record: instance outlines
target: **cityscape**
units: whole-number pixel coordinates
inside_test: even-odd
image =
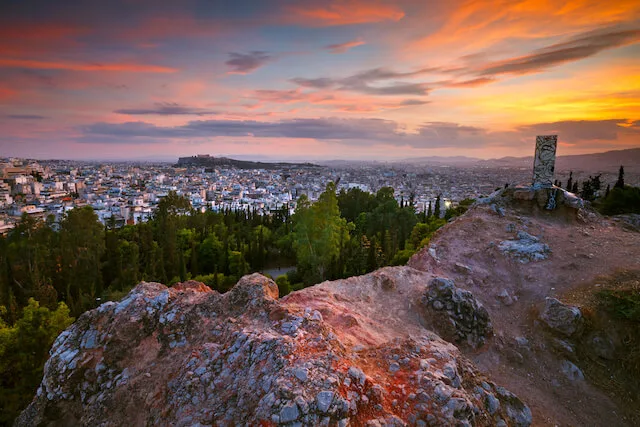
[[[443,199],[442,210],[455,206],[462,200],[486,196],[505,184],[526,183],[530,178],[531,168],[522,166],[502,166],[393,163],[371,162],[337,162],[327,165],[274,163],[267,169],[238,168],[223,165],[214,168],[199,166],[155,162],[97,162],[0,158],[0,234],[5,234],[15,227],[24,212],[33,217],[58,223],[66,212],[77,207],[91,206],[103,225],[111,224],[116,227],[148,221],[152,216],[160,200],[172,191],[189,199],[193,208],[202,211],[245,210],[267,215],[284,208],[294,214],[297,200],[303,193],[313,202],[323,192],[328,182],[336,182],[338,191],[358,188],[366,192],[376,193],[381,187],[392,187],[398,204],[411,201],[417,212],[426,211],[430,203],[434,205],[438,195]],[[603,181],[614,181],[616,169],[604,173]],[[591,171],[576,171],[575,179],[586,179]],[[632,168],[628,178],[633,183],[640,175]],[[568,170],[558,174],[561,180],[568,178]]]

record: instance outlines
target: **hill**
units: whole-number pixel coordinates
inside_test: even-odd
[[[561,155],[557,157],[556,164],[556,170],[562,170],[587,171],[591,173],[595,173],[609,171],[616,171],[620,165],[624,165],[626,170],[630,172],[640,172],[640,148],[632,148],[630,149],[609,151],[600,153],[585,154],[577,155]],[[435,157],[421,157],[402,160],[403,163],[443,165],[472,166],[497,167],[530,167],[533,163],[533,156],[521,157],[506,157],[486,160],[475,158],[461,156],[447,157]]]
[[[141,283],[119,302],[108,302],[82,316],[55,341],[38,394],[17,421],[16,425],[268,425],[469,425],[488,426],[569,425],[637,425],[640,420],[638,346],[640,338],[632,317],[620,319],[619,306],[608,318],[599,315],[610,306],[597,304],[603,290],[609,301],[615,293],[640,287],[640,231],[620,218],[602,218],[574,195],[558,190],[555,210],[546,211],[547,191],[512,186],[477,202],[466,214],[445,225],[405,266],[383,268],[367,275],[322,283],[279,298],[276,283],[258,274],[243,277],[230,291],[222,295],[197,282],[186,282],[169,288],[157,283]]]
[[[191,167],[220,168],[255,169],[264,169],[269,170],[293,168],[318,168],[322,166],[310,163],[290,163],[280,162],[274,163],[232,159],[225,157],[216,157],[205,155],[198,155],[200,156],[184,157],[179,158],[176,167]]]

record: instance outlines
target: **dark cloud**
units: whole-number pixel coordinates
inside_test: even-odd
[[[290,80],[292,82],[302,87],[320,89],[328,88],[332,87],[336,85],[336,83],[333,79],[329,78],[321,78],[311,79],[299,78],[295,78]]]
[[[372,86],[367,84],[347,85],[340,87],[339,89],[374,95],[428,95],[430,89],[426,83],[394,83],[386,86]]]
[[[225,62],[231,69],[230,73],[239,74],[247,74],[254,71],[272,59],[272,57],[267,52],[261,51],[254,51],[245,54],[233,52],[229,53],[230,59]]]
[[[195,138],[225,136],[277,137],[292,138],[307,138],[324,140],[339,139],[344,140],[361,139],[366,140],[377,139],[381,136],[397,136],[397,124],[392,121],[377,119],[353,119],[323,118],[321,119],[298,119],[284,120],[277,122],[263,122],[248,120],[215,120],[193,121],[181,126],[171,127],[160,127],[146,122],[131,122],[119,124],[105,123],[97,123],[79,128],[86,135],[97,135],[135,138],[139,137],[154,138]]]
[[[424,105],[430,103],[429,101],[425,101],[416,99],[406,99],[401,102],[400,105],[405,106],[413,106]]]
[[[308,93],[304,92],[298,88],[293,90],[258,90],[254,91],[254,98],[260,101],[267,102],[279,103],[283,104],[303,102],[316,103],[326,103],[324,102],[335,100],[334,96],[330,94],[311,92],[313,93]]]
[[[424,83],[413,83],[399,82],[395,81],[389,84],[379,85],[379,82],[408,77],[412,77],[438,70],[440,68],[425,68],[409,72],[397,72],[384,68],[375,68],[358,73],[354,75],[343,78],[329,78],[325,77],[312,79],[300,78],[291,79],[290,81],[302,87],[318,89],[335,88],[339,90],[356,92],[373,95],[417,95],[421,96],[428,95],[430,88],[428,84]]]
[[[590,57],[605,50],[630,44],[640,41],[640,28],[620,29],[613,27],[601,30],[584,33],[568,41],[551,45],[535,51],[529,55],[505,60],[489,64],[481,69],[480,74],[484,76],[492,76],[504,74],[520,75],[538,72],[557,65]]]
[[[347,82],[351,81],[360,82],[365,82],[381,80],[385,80],[417,76],[423,74],[441,71],[443,69],[439,67],[430,67],[408,72],[398,72],[384,68],[376,68],[364,71],[341,80]]]
[[[78,127],[85,135],[99,136],[118,137],[113,142],[127,143],[129,138],[145,137],[148,138],[182,138],[191,136],[190,132],[182,126],[176,127],[159,127],[150,123],[142,122],[108,123],[101,122]]]
[[[640,127],[624,119],[612,119],[610,120],[584,120],[562,121],[547,123],[540,123],[531,125],[521,126],[517,130],[529,134],[558,134],[561,140],[569,142],[600,140],[610,141],[617,140],[620,133],[640,132]]]
[[[369,145],[373,142],[402,146],[411,146],[419,148],[462,147],[478,147],[489,143],[489,134],[485,129],[444,122],[429,122],[420,127],[417,133],[408,133],[395,121],[379,119],[347,119],[331,117],[332,118],[283,120],[275,122],[264,122],[249,120],[208,120],[192,121],[184,125],[173,127],[160,127],[150,123],[134,122],[118,124],[98,123],[80,128],[84,135],[81,141],[122,143],[129,142],[159,142],[156,140],[182,139],[191,141],[203,138],[222,137],[288,138],[338,141],[348,145]]]
[[[422,125],[419,129],[416,139],[419,143],[419,147],[425,148],[462,147],[478,147],[483,146],[491,141],[489,133],[486,129],[472,126],[466,126],[455,123],[447,122],[429,122]]]
[[[218,114],[218,112],[199,108],[185,106],[175,103],[155,103],[155,107],[148,109],[119,109],[114,111],[115,113],[129,115],[196,115],[198,116]]]
[[[39,120],[46,119],[47,117],[39,115],[19,114],[12,114],[8,115],[3,116],[10,119],[27,120]]]

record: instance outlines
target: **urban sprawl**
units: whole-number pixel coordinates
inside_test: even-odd
[[[516,180],[526,180],[530,171],[526,168],[479,168],[376,163],[344,163],[328,166],[302,165],[280,165],[275,169],[242,169],[231,167],[184,167],[167,163],[99,163],[52,160],[43,161],[9,158],[0,160],[0,234],[5,234],[15,227],[24,213],[57,224],[66,212],[77,207],[92,206],[102,223],[120,226],[147,221],[151,218],[160,200],[172,191],[189,198],[194,210],[252,210],[266,216],[283,207],[293,213],[296,207],[296,201],[303,193],[312,201],[316,200],[329,181],[336,182],[338,190],[356,188],[374,193],[385,185],[394,188],[398,203],[412,204],[418,212],[428,209],[438,195],[443,199],[442,210],[462,200],[488,194],[503,183]]]

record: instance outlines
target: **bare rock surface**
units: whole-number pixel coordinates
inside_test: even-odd
[[[498,246],[501,251],[522,263],[527,263],[533,261],[540,261],[546,259],[551,251],[548,245],[540,242],[540,239],[523,231],[519,231],[515,239],[512,239],[501,241]]]
[[[423,297],[423,303],[426,308],[437,312],[432,316],[434,329],[444,338],[458,344],[465,344],[473,348],[481,347],[492,334],[492,327],[487,310],[474,298],[471,292],[456,287],[453,280],[438,277],[431,280]]]
[[[624,414],[625,410],[616,395],[591,383],[577,359],[572,341],[580,331],[579,307],[565,306],[562,302],[568,293],[622,270],[640,270],[640,232],[617,218],[606,219],[588,207],[588,203],[561,189],[534,189],[530,187],[515,186],[493,193],[490,197],[481,200],[464,215],[447,224],[435,233],[429,244],[410,259],[408,265],[435,275],[448,278],[465,287],[487,310],[496,336],[478,351],[461,346],[461,351],[474,361],[481,371],[514,392],[531,407],[534,425],[635,425]],[[605,359],[614,357],[610,336],[592,337],[594,351]],[[530,258],[524,250],[524,257],[510,249],[521,244],[532,249]],[[556,209],[546,210],[551,190],[555,194]],[[547,303],[557,299],[561,305]]]
[[[566,336],[570,336],[576,333],[580,328],[582,321],[582,315],[580,309],[577,307],[564,304],[556,298],[548,298],[545,299],[545,305],[540,317],[543,322],[552,330]]]
[[[45,368],[45,375],[34,400],[15,422],[17,426],[50,425],[74,426],[167,425],[185,426],[200,425],[505,425],[529,426],[532,411],[512,393],[483,376],[458,349],[425,328],[421,299],[433,275],[406,267],[387,268],[365,276],[321,284],[279,299],[276,283],[258,274],[243,277],[231,291],[222,295],[197,282],[188,282],[169,288],[157,283],[141,283],[119,303],[109,302],[84,314],[56,340]]]

